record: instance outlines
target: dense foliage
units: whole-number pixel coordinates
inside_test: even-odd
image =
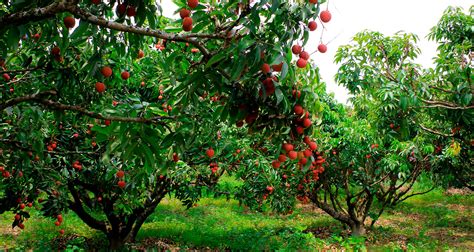
[[[59,1],[5,1],[0,5],[1,83],[1,101],[0,164],[2,170],[0,212],[12,211],[16,214],[13,225],[24,229],[24,220],[29,218],[28,207],[32,206],[55,219],[57,227],[61,225],[63,211],[72,210],[89,226],[106,233],[113,249],[128,240],[133,241],[140,227],[166,194],[173,194],[189,207],[199,198],[202,186],[213,187],[222,173],[241,167],[248,177],[272,166],[265,157],[278,152],[282,143],[289,142],[306,149],[302,134],[311,131],[311,116],[304,108],[314,111],[313,95],[310,88],[315,73],[308,63],[309,53],[304,50],[311,30],[315,29],[321,3],[316,1],[174,1],[181,19],[162,17],[162,6],[154,1],[93,1],[63,0]],[[274,189],[269,183],[251,189],[272,194]],[[330,21],[330,13],[326,10],[321,17],[322,22]],[[297,161],[286,161],[287,168],[296,167]],[[311,150],[307,159],[317,158]],[[293,53],[300,56],[297,61],[292,59]],[[262,160],[257,165],[252,159]],[[279,207],[288,211],[289,206]]]

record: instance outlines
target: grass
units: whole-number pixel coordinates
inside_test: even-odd
[[[365,239],[348,237],[341,225],[319,210],[308,205],[300,206],[293,214],[283,216],[266,213],[253,212],[242,207],[234,200],[203,198],[196,207],[186,210],[176,199],[166,198],[144,225],[137,238],[139,242],[129,248],[157,247],[172,249],[185,249],[192,248],[205,249],[258,251],[263,250],[277,250],[284,251],[344,248],[352,250],[390,251],[405,250],[455,250],[474,251],[474,228],[473,221],[474,198],[470,195],[444,195],[442,190],[435,190],[426,195],[417,196],[384,213],[375,229]],[[0,248],[15,248],[22,251],[31,248],[38,251],[56,249],[58,243],[68,244],[69,250],[80,249],[104,248],[106,242],[103,235],[88,228],[73,213],[65,214],[64,222],[65,235],[58,239],[58,227],[54,226],[53,220],[40,217],[36,211],[32,211],[32,217],[26,224],[25,231],[11,230],[11,214],[0,215]]]

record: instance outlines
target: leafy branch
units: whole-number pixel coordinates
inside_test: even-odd
[[[3,110],[9,107],[25,102],[32,102],[40,104],[44,106],[55,110],[66,111],[73,111],[78,113],[92,118],[105,120],[125,122],[160,124],[165,124],[162,120],[172,120],[176,118],[173,116],[158,116],[150,118],[140,117],[132,117],[110,116],[105,116],[99,113],[88,110],[80,106],[63,104],[49,99],[45,99],[44,96],[51,95],[57,95],[57,91],[53,90],[49,90],[35,94],[19,97],[8,100],[4,103],[0,105],[0,110]]]

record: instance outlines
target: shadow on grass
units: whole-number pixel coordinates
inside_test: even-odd
[[[312,226],[324,226],[329,227],[335,223],[331,218],[313,213],[296,213],[292,215],[282,216],[265,213],[248,212],[243,208],[238,206],[236,201],[228,201],[217,199],[210,201],[206,199],[199,202],[199,206],[188,210],[176,204],[172,200],[165,205],[161,205],[150,218],[138,235],[138,239],[146,239],[151,237],[168,239],[189,248],[200,248],[246,250],[271,250],[284,248],[288,249],[317,248],[320,243],[312,234],[303,231]]]

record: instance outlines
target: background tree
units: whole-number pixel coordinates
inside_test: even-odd
[[[189,207],[199,198],[202,186],[214,186],[218,177],[243,157],[237,155],[236,136],[250,138],[256,142],[266,142],[268,150],[254,152],[263,160],[266,152],[276,153],[284,141],[302,146],[303,133],[311,130],[310,114],[302,108],[312,108],[308,70],[309,53],[303,50],[309,36],[308,20],[317,20],[320,3],[301,1],[175,1],[181,20],[170,19],[161,15],[161,6],[154,1],[90,1],[62,0],[58,1],[8,1],[0,4],[1,73],[2,77],[0,97],[1,102],[0,163],[3,177],[0,186],[0,212],[12,211],[16,214],[12,225],[22,228],[29,215],[26,206],[40,209],[44,214],[55,218],[57,227],[63,222],[62,211],[73,210],[88,226],[106,233],[111,248],[117,248],[127,241],[133,241],[140,227],[166,194],[173,194]],[[326,11],[321,20],[330,21],[330,14]],[[292,52],[300,57],[295,63],[292,59]],[[268,184],[266,190],[272,192]]]
[[[417,36],[400,33],[388,37],[378,32],[365,31],[355,35],[353,43],[338,49],[335,62],[342,64],[335,79],[352,93],[353,109],[346,109],[337,104],[320,89],[318,93],[325,107],[320,115],[323,120],[319,131],[314,133],[326,156],[325,172],[320,175],[320,179],[304,185],[302,194],[330,215],[349,227],[354,235],[364,235],[368,226],[373,226],[386,207],[392,207],[410,197],[430,191],[433,187],[420,191],[412,190],[418,178],[424,174],[439,183],[453,181],[446,174],[455,175],[462,184],[472,184],[472,115],[473,111],[471,75],[472,63],[472,14],[469,18],[460,9],[450,8],[444,14],[439,25],[434,28],[431,36],[441,43],[435,69],[424,70],[414,61],[421,50],[416,46]],[[450,29],[458,31],[448,35]],[[453,129],[448,132],[442,128]]]

